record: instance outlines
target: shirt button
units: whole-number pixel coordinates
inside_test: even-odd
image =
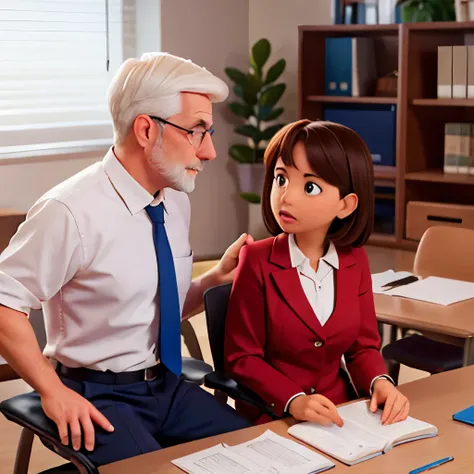
[[[323,346],[323,342],[321,341],[317,341],[315,342],[314,343],[314,347],[319,348]]]

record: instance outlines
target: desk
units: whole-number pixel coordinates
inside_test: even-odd
[[[464,366],[474,364],[474,345],[472,341],[474,334],[474,299],[472,299],[446,306],[439,305],[416,300],[379,294],[375,294],[374,298],[377,321],[395,326],[413,329],[428,333],[445,336],[445,341],[456,344],[462,343],[464,347]]]
[[[411,415],[438,426],[439,434],[436,438],[421,440],[396,447],[387,454],[351,467],[346,466],[336,461],[337,467],[327,472],[334,474],[345,473],[350,474],[372,473],[397,474],[406,474],[410,470],[446,456],[454,456],[455,460],[437,469],[435,474],[447,474],[463,472],[472,472],[474,463],[474,427],[453,421],[452,414],[474,404],[474,365],[456,370],[439,374],[400,386],[400,390],[409,398],[412,406]],[[183,472],[169,462],[174,459],[212,446],[218,443],[223,442],[233,445],[255,438],[267,429],[271,429],[281,435],[290,437],[285,433],[291,421],[280,420],[274,422],[184,444],[103,466],[99,470],[100,474],[127,474],[136,472],[142,474],[178,474]]]

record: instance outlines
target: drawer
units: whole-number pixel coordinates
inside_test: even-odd
[[[420,240],[425,231],[430,227],[435,226],[453,226],[474,229],[474,206],[457,204],[450,204],[431,202],[411,201],[407,203],[406,226],[406,239]]]

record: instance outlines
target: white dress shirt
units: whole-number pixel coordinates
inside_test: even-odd
[[[318,266],[315,272],[311,266],[310,259],[298,248],[294,234],[290,234],[288,239],[290,258],[292,267],[297,269],[300,281],[306,297],[322,327],[328,321],[333,312],[335,304],[334,284],[335,276],[334,270],[339,270],[339,260],[336,248],[331,241],[326,254],[319,259]],[[387,375],[381,375],[373,379],[371,383],[371,392],[374,383],[377,379],[382,377],[387,379],[394,383],[392,379]],[[299,395],[306,395],[302,392],[296,394],[289,399],[285,407],[286,412],[290,402]],[[341,362],[343,366],[345,365],[344,356]]]
[[[28,213],[27,218],[0,257],[0,304],[28,314],[31,308],[43,308],[47,338],[44,354],[70,367],[81,367],[118,372],[142,369],[156,364],[154,351],[159,327],[158,272],[151,222],[145,209],[148,204],[156,205],[163,201],[165,209],[165,224],[174,259],[182,312],[186,295],[191,283],[192,265],[192,254],[189,242],[190,206],[188,195],[169,189],[162,191],[156,199],[134,180],[117,159],[111,148],[102,161],[94,164],[52,189],[37,201]]]

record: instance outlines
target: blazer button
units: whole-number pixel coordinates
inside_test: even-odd
[[[319,348],[323,346],[323,342],[321,341],[317,341],[315,342],[314,343],[314,347]]]
[[[310,389],[310,393],[313,394],[316,392],[316,391],[314,387],[311,387]]]
[[[271,403],[271,407],[274,408],[275,407],[275,403]]]

